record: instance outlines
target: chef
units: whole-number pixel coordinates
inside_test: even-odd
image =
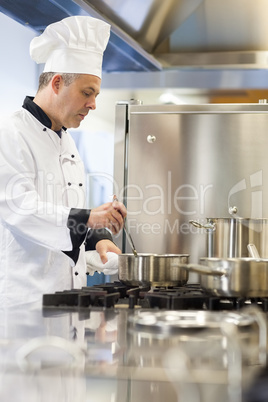
[[[68,128],[77,128],[90,110],[96,109],[96,98],[100,91],[103,53],[109,40],[110,26],[101,20],[84,16],[73,16],[48,26],[42,34],[32,40],[30,47],[31,57],[38,63],[44,63],[44,69],[39,79],[39,88],[34,98],[26,97],[22,108],[10,116],[3,119],[0,124],[0,180],[1,184],[0,203],[0,305],[12,305],[30,303],[42,300],[42,294],[74,288],[79,288],[86,285],[86,250],[97,250],[102,264],[107,264],[109,254],[120,253],[118,247],[113,243],[111,233],[116,234],[121,230],[126,212],[124,205],[117,201],[109,202],[90,210],[85,208],[85,189],[84,168],[73,140],[68,132]]]

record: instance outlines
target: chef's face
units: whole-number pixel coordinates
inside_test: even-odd
[[[101,79],[96,76],[86,74],[82,74],[71,83],[70,85],[66,86],[61,76],[61,80],[59,82],[57,96],[57,112],[55,115],[55,129],[59,129],[63,126],[67,128],[77,128],[90,110],[94,110],[96,107],[96,98],[100,91]]]

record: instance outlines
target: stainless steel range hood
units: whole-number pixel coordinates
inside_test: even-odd
[[[104,59],[104,68],[105,72],[124,71],[151,71],[188,68],[209,69],[213,68],[228,69],[268,69],[268,25],[266,19],[268,12],[268,0],[164,0],[44,0],[40,1],[32,0],[0,0],[0,11],[40,32],[49,24],[70,15],[91,15],[105,20],[111,24],[111,38]]]

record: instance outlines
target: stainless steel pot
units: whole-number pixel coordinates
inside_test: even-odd
[[[254,244],[258,250],[261,257],[264,258],[268,258],[268,219],[228,218],[207,218],[207,222],[203,224],[197,221],[190,221],[195,227],[204,228],[207,233],[207,257],[228,258],[245,258],[249,257],[247,246],[250,244]]]
[[[120,281],[128,285],[135,286],[145,285],[156,286],[181,286],[187,283],[189,275],[188,270],[184,267],[189,261],[189,254],[165,254],[161,255],[155,254],[139,254],[137,256],[130,254],[122,254],[118,256],[118,275]]]
[[[191,272],[195,272],[200,274],[200,283],[201,287],[210,293],[217,296],[254,298],[257,297],[268,297],[268,259],[238,258],[225,259],[215,258],[200,258],[200,264],[189,264],[187,268]]]

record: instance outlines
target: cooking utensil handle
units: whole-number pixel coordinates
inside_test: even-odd
[[[126,220],[124,220],[124,226],[123,228],[125,232],[127,238],[132,250],[133,254],[136,256],[138,255],[132,238],[127,228]]]
[[[199,264],[189,264],[184,266],[186,267],[184,268],[188,269],[188,270],[196,273],[209,275],[220,276],[224,275],[227,273],[225,269],[220,267],[216,269],[211,268],[211,267]]]
[[[128,241],[131,247],[133,253],[136,257],[138,255],[132,238],[129,232],[127,227],[126,218],[124,220],[124,224],[123,228],[126,235]],[[113,201],[118,201],[118,199],[116,195],[113,195]]]

